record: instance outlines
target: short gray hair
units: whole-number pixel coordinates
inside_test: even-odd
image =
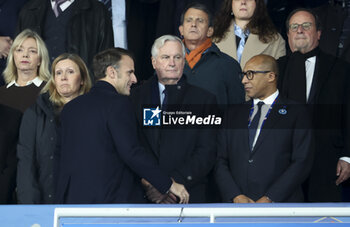
[[[186,52],[184,43],[181,40],[181,39],[176,36],[170,35],[164,35],[155,40],[155,41],[152,47],[151,52],[153,58],[156,58],[158,55],[159,49],[164,46],[164,44],[168,41],[176,41],[180,43],[182,47],[183,57],[184,59],[185,57]]]

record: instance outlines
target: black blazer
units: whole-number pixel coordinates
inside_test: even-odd
[[[315,150],[316,152],[313,167],[307,185],[308,190],[307,193],[308,200],[314,202],[322,202],[341,201],[341,189],[334,184],[337,178],[336,173],[336,169],[337,163],[340,157],[350,157],[350,141],[349,137],[350,121],[350,106],[349,77],[350,67],[349,63],[327,54],[320,50],[316,58],[316,64],[312,87],[310,95],[310,106],[313,110],[312,118],[316,144]],[[278,60],[280,71],[280,84],[283,84],[284,75],[289,56],[285,56]],[[282,86],[280,86],[281,92],[283,94]]]
[[[311,167],[313,146],[312,139],[312,134],[305,109],[299,105],[293,105],[279,97],[273,107],[270,113],[264,123],[256,143],[254,149],[250,152],[249,143],[248,120],[251,107],[251,101],[243,105],[237,106],[229,109],[225,115],[225,122],[219,136],[218,149],[218,158],[216,168],[216,179],[224,202],[233,202],[231,200],[242,193],[255,201],[259,199],[263,196],[267,196],[272,200],[276,202],[302,202],[303,198],[301,184],[307,176]],[[280,110],[288,111],[284,114]]]
[[[20,111],[4,105],[0,104],[0,186],[0,204],[5,204],[14,203],[14,193],[16,185],[16,171],[17,167],[16,148],[22,115]]]
[[[213,167],[215,162],[216,152],[216,138],[215,129],[201,128],[191,127],[193,128],[170,128],[144,127],[142,119],[143,107],[156,106],[160,104],[158,81],[155,75],[141,86],[132,91],[131,97],[135,107],[140,130],[139,134],[143,145],[149,153],[153,154],[157,159],[162,170],[171,176],[175,181],[185,185],[190,194],[190,202],[207,202],[206,190],[208,178],[208,174]],[[200,88],[191,85],[185,82],[185,78],[182,78],[178,84],[174,86],[166,86],[168,93],[168,105],[175,105],[174,109],[183,107],[186,109],[194,110],[199,113],[205,114],[211,112],[211,108],[216,108],[216,100],[214,95]]]
[[[57,202],[62,203],[134,203],[144,202],[139,177],[143,177],[154,185],[162,194],[170,188],[171,182],[170,178],[160,172],[153,159],[138,145],[136,123],[130,101],[128,97],[118,94],[113,86],[103,81],[98,81],[90,92],[73,100],[66,104],[61,114],[61,145],[58,174],[57,197]]]

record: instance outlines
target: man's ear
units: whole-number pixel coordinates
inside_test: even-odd
[[[105,71],[106,77],[108,77],[112,79],[114,79],[116,77],[116,73],[115,73],[116,71],[113,66],[108,66],[106,69],[106,73]]]
[[[183,25],[180,25],[179,27],[179,31],[181,35],[182,37],[184,32],[183,33],[184,30]]]
[[[214,30],[213,26],[210,26],[208,29],[207,33],[207,37],[210,38],[212,37]]]
[[[268,75],[268,80],[271,81],[276,81],[277,77],[275,73],[273,72],[269,72]]]
[[[151,57],[151,61],[152,63],[153,69],[156,69],[156,59],[153,57]]]

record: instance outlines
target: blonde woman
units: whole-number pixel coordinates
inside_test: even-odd
[[[21,111],[22,112],[34,103],[38,95],[48,79],[50,75],[49,70],[49,61],[48,52],[44,42],[38,34],[32,30],[26,29],[19,34],[15,39],[9,53],[7,60],[7,65],[3,73],[6,85],[0,87],[0,103]]]
[[[17,195],[19,203],[32,204],[44,204],[53,203],[54,193],[54,180],[53,176],[54,162],[54,151],[56,147],[56,130],[59,124],[59,115],[64,105],[76,97],[86,93],[91,87],[91,80],[86,65],[80,57],[74,54],[65,53],[56,58],[52,65],[52,76],[44,88],[42,93],[38,98],[34,106],[31,107],[24,113],[20,129],[19,141],[17,148],[18,165],[17,172]]]

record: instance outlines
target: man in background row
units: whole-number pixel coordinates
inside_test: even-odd
[[[292,53],[278,60],[280,68],[281,76],[279,83],[279,89],[284,96],[290,99],[303,103],[310,104],[313,110],[313,126],[315,129],[315,139],[316,143],[314,163],[309,177],[305,185],[305,193],[307,201],[312,202],[334,202],[341,201],[341,183],[348,179],[350,175],[350,141],[349,136],[350,122],[350,118],[349,76],[347,75],[350,70],[349,64],[335,57],[325,53],[319,49],[319,42],[321,34],[321,27],[317,16],[312,10],[300,8],[293,11],[288,17],[286,23],[289,46]]]

